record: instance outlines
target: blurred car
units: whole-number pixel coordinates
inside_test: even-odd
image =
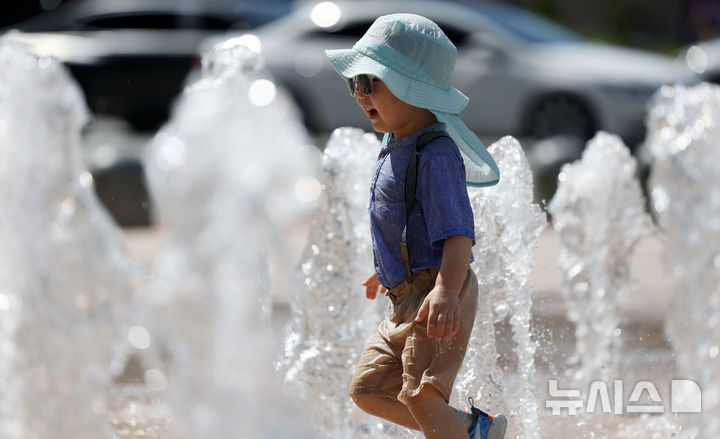
[[[13,34],[12,38],[22,41],[38,54],[54,56],[67,65],[83,89],[90,108],[94,113],[120,116],[139,129],[154,129],[167,118],[171,102],[181,90],[185,78],[196,59],[198,46],[206,37],[223,34],[229,30],[247,30],[275,19],[291,11],[289,1],[202,0],[79,0],[65,4],[53,11],[12,26],[22,32]]]
[[[349,95],[345,82],[339,79],[324,55],[324,49],[349,48],[359,39],[378,16],[398,12],[417,13],[436,21],[458,48],[458,56],[452,84],[472,99],[461,115],[465,122],[480,135],[490,138],[508,134],[520,137],[544,138],[559,135],[572,135],[586,141],[599,129],[620,135],[630,144],[643,138],[646,104],[654,91],[663,84],[696,80],[691,72],[668,57],[634,49],[615,47],[588,41],[574,33],[523,9],[491,2],[371,1],[326,1],[301,7],[292,13],[256,30],[267,65],[277,82],[289,90],[303,111],[306,123],[313,131],[328,132],[339,126],[350,125],[371,129],[371,125]]]

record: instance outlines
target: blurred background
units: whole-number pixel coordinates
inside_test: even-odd
[[[536,176],[536,198],[550,200],[560,165],[579,158],[586,141],[601,129],[621,136],[639,160],[641,177],[648,167],[643,147],[645,108],[653,93],[664,84],[720,81],[720,0],[610,0],[602,2],[579,2],[571,0],[439,1],[396,1],[184,0],[19,0],[0,3],[0,30],[27,44],[37,54],[55,56],[67,66],[83,90],[94,117],[82,136],[85,161],[94,176],[97,194],[121,226],[144,226],[152,223],[150,202],[145,185],[141,160],[148,141],[168,117],[175,98],[200,70],[200,54],[222,40],[238,37],[258,46],[276,82],[292,96],[319,148],[323,147],[331,130],[343,125],[372,129],[325,58],[323,49],[351,47],[378,15],[396,12],[414,12],[435,20],[459,49],[453,84],[472,99],[460,116],[488,144],[507,134],[521,139]]]

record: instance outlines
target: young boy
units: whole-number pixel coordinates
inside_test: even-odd
[[[457,54],[456,49],[436,24],[423,17],[410,14],[394,14],[378,18],[363,37],[351,49],[325,51],[336,71],[348,81],[352,94],[377,131],[386,133],[371,185],[370,212],[372,231],[375,271],[364,283],[368,299],[375,299],[378,290],[388,296],[390,303],[386,317],[361,357],[352,381],[350,392],[355,403],[365,411],[400,425],[422,431],[426,438],[451,439],[503,439],[506,427],[504,415],[492,417],[472,406],[469,414],[448,406],[451,389],[465,354],[475,316],[478,287],[476,277],[470,269],[471,248],[474,243],[474,224],[466,184],[485,186],[497,183],[499,176],[497,166],[480,141],[456,115],[468,104],[468,98],[448,84]]]

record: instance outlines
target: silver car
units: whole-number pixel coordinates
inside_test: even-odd
[[[470,105],[460,114],[465,122],[482,137],[491,138],[507,134],[540,138],[567,134],[587,139],[600,129],[620,135],[630,144],[642,139],[647,100],[660,85],[681,81],[694,82],[696,78],[687,66],[668,57],[634,49],[617,47],[591,42],[553,23],[519,8],[493,3],[475,2],[471,3],[420,1],[326,1],[302,6],[292,13],[255,31],[268,66],[278,82],[288,88],[303,111],[308,126],[315,131],[326,132],[344,124],[371,129],[371,125],[349,95],[346,85],[332,69],[324,54],[324,49],[349,48],[359,39],[377,16],[399,12],[417,13],[436,21],[458,48],[453,84],[470,98]]]

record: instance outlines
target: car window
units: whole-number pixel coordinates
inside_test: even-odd
[[[339,29],[317,29],[310,32],[309,36],[313,37],[322,36],[331,36],[356,40],[360,39],[368,29],[372,25],[373,21],[359,21],[355,22],[351,22]],[[469,33],[455,26],[440,22],[437,23],[443,31],[458,49],[463,45]]]
[[[87,28],[104,29],[191,29],[224,30],[228,29],[235,24],[229,20],[212,16],[173,14],[162,14],[124,15],[119,14],[115,15],[109,15],[90,17],[81,20],[83,27]]]

